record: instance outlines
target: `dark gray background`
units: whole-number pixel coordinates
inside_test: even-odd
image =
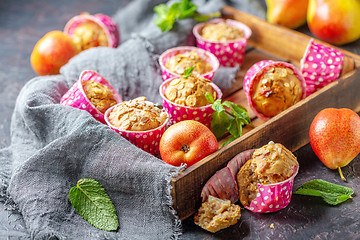
[[[111,16],[122,6],[126,5],[130,0],[117,1],[113,0],[100,1],[90,0],[63,1],[3,0],[0,3],[0,97],[1,101],[0,108],[1,117],[0,122],[0,149],[10,145],[10,121],[16,98],[20,90],[28,80],[36,76],[31,68],[29,59],[33,47],[38,40],[46,33],[53,30],[62,30],[66,22],[72,17],[84,11],[92,13],[103,13]],[[360,239],[360,209],[359,196],[355,195],[353,199],[343,204],[333,207],[325,204],[321,199],[295,195],[287,208],[276,213],[268,214],[256,214],[243,210],[241,220],[234,226],[214,234],[207,233],[193,224],[193,218],[185,220],[183,226],[184,232],[183,239],[286,239],[338,239],[342,238],[351,239]],[[355,194],[359,194],[360,176],[360,160],[359,156],[347,166],[343,168],[344,175],[348,178],[348,183],[343,184],[337,172],[326,168],[317,158],[308,144],[295,153],[300,163],[300,171],[295,181],[295,188],[307,181],[317,178],[351,187],[355,190]],[[0,204],[0,239],[9,239],[28,238],[22,221],[17,215],[4,210],[4,205]],[[360,54],[360,41],[344,46],[342,46],[346,49]],[[263,14],[264,1],[260,1],[259,9],[249,9],[253,13]],[[303,32],[308,33],[306,26],[298,30]],[[274,224],[274,229],[269,228],[270,224]]]

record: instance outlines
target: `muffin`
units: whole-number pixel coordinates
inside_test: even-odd
[[[62,97],[60,102],[64,105],[73,107],[85,110],[90,113],[93,117],[103,123],[105,123],[104,114],[108,108],[122,101],[122,100],[119,94],[107,80],[99,74],[94,71],[88,70],[84,70],[80,75],[78,80]]]
[[[228,227],[237,223],[238,219],[240,219],[241,215],[241,211],[240,206],[233,204],[228,200],[224,200],[214,197],[210,195],[205,203],[204,201],[198,211],[194,217],[194,223],[199,226],[208,231],[214,233],[220,230]]]
[[[236,40],[240,39],[244,37],[244,33],[241,29],[237,28],[234,27],[224,22],[220,22],[218,23],[209,23],[205,25],[202,29],[200,34],[204,39],[212,41],[224,42],[229,41]]]
[[[211,53],[199,48],[188,46],[178,47],[169,49],[162,54],[159,58],[159,62],[162,70],[162,74],[164,81],[171,78],[175,77],[179,77],[184,74],[185,70],[191,67],[194,67],[193,73],[196,75],[200,75],[205,78],[212,80],[215,73],[219,67],[219,62],[217,58]]]
[[[167,118],[167,114],[156,107],[152,103],[145,101],[147,97],[139,97],[132,100],[122,102],[113,108],[109,115],[109,122],[115,127],[120,130],[133,131],[145,131],[150,130],[156,128],[160,126],[165,122]]]
[[[248,39],[249,39],[252,33],[249,27],[242,23],[235,20],[214,19],[209,21],[195,25],[193,29],[193,33],[196,39],[197,45],[199,48],[203,49],[212,53],[217,57],[219,61],[221,66],[232,67],[241,66],[243,62]]]
[[[264,120],[267,120],[285,110],[298,102],[305,97],[306,89],[305,81],[300,72],[291,64],[283,62],[268,61],[264,60],[253,65],[247,72],[244,79],[244,89],[249,105],[258,117]]]
[[[204,78],[191,76],[187,78],[181,77],[170,82],[170,83],[166,89],[164,94],[167,99],[175,103],[183,106],[194,107],[199,107],[207,105],[211,103],[206,99],[205,94],[210,93],[214,99],[218,98],[216,92],[212,86],[210,85],[210,81]]]
[[[159,144],[161,137],[165,130],[166,123],[168,122],[168,114],[157,107],[153,103],[146,101],[146,97],[139,97],[132,100],[122,102],[108,109],[105,114],[105,121],[110,127],[112,129],[117,132],[136,146],[154,155],[159,154]]]
[[[206,99],[205,94],[208,93],[212,95],[214,99],[218,99],[222,97],[221,90],[214,84],[208,80],[202,77],[191,76],[187,78],[182,77],[170,79],[164,82],[160,87],[160,94],[163,100],[163,106],[170,116],[172,123],[179,122],[185,120],[195,120],[204,124],[208,127],[210,127],[211,117],[213,110],[211,107],[212,104]]]
[[[99,14],[91,15],[87,13],[83,13],[70,19],[65,26],[64,31],[67,34],[71,37],[77,46],[80,51],[82,51],[94,47],[102,46],[115,48],[119,45],[120,39],[118,28],[116,24],[111,17],[103,14]]]
[[[101,113],[105,113],[106,110],[117,103],[115,99],[113,94],[108,87],[100,83],[93,80],[89,80],[89,81],[82,82],[83,87],[85,94],[90,101]]]
[[[186,69],[192,67],[194,68],[193,73],[199,75],[204,74],[211,71],[212,69],[211,65],[204,59],[201,58],[198,53],[194,50],[187,52],[178,54],[170,58],[168,62],[166,62],[165,67],[171,71],[179,75],[183,75]]]
[[[298,164],[296,157],[287,149],[281,144],[270,142],[270,143],[254,151],[252,158],[245,163],[237,174],[237,181],[239,192],[239,198],[242,205],[250,210],[254,210],[254,206],[267,207],[270,209],[279,210],[281,204],[286,206],[290,200],[293,179],[297,172]],[[286,182],[291,182],[291,188],[287,186],[283,187],[280,187],[281,191],[274,191],[275,187]],[[272,190],[265,191],[264,186],[270,186]],[[259,208],[262,212],[263,208]]]

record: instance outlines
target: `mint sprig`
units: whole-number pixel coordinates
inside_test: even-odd
[[[212,130],[214,134],[218,139],[224,136],[227,132],[232,136],[222,145],[224,146],[236,139],[242,135],[242,129],[244,125],[251,125],[251,120],[246,109],[242,106],[229,101],[222,102],[222,100],[218,99],[215,101],[210,93],[206,93],[205,96],[210,103],[212,103],[212,108],[214,111],[212,115],[211,126]]]
[[[353,189],[343,186],[335,184],[320,179],[316,179],[305,183],[297,189],[294,193],[295,194],[314,196],[320,196],[327,203],[331,205],[336,205],[345,201],[351,198],[354,193]]]
[[[82,178],[77,182],[77,186],[70,189],[69,195],[69,199],[71,203],[80,216],[91,224],[95,227],[103,230],[110,231],[116,231],[119,226],[118,219],[115,208],[110,198],[101,184],[94,180],[89,178]]]
[[[175,22],[182,19],[189,18],[193,18],[197,21],[201,22],[206,21],[211,18],[218,17],[220,16],[220,12],[210,14],[206,15],[200,14],[197,11],[197,5],[188,0],[183,0],[178,2],[174,3],[169,7],[165,4],[160,4],[154,7],[154,11],[157,15],[154,21],[157,26],[163,31],[161,32],[166,32],[172,29]]]
[[[184,71],[183,76],[185,78],[186,78],[190,77],[194,69],[194,67],[193,66],[188,68]]]

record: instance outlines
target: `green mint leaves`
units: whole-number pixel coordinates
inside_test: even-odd
[[[72,187],[69,193],[69,199],[71,203],[80,216],[86,220],[95,227],[103,230],[110,231],[116,231],[119,226],[118,219],[115,208],[110,198],[107,194],[104,188],[96,181],[92,179],[88,178],[81,178],[77,183],[77,187]]]
[[[224,146],[242,135],[242,126],[246,124],[249,125],[251,120],[246,109],[242,106],[229,101],[220,102],[223,100],[219,99],[215,101],[210,93],[206,93],[206,97],[209,102],[212,103],[212,108],[215,112],[212,114],[211,127],[214,134],[218,139],[224,136],[226,132],[230,132],[231,136],[223,145]],[[231,110],[229,111],[225,108],[226,107]]]
[[[157,16],[154,21],[157,26],[164,32],[171,30],[175,22],[182,19],[189,18],[193,17],[196,21],[206,21],[211,18],[220,16],[220,13],[216,13],[207,15],[198,14],[196,11],[198,7],[189,0],[183,0],[178,2],[174,3],[169,7],[165,4],[160,4],[154,7],[154,11]]]
[[[352,197],[350,196],[354,193],[353,189],[343,186],[331,183],[325,181],[320,179],[316,179],[305,183],[294,192],[296,194],[314,196],[318,196],[322,197],[325,202],[331,205],[336,205],[345,201]]]
[[[183,77],[186,78],[190,77],[194,69],[194,67],[191,67],[187,69],[184,71]]]

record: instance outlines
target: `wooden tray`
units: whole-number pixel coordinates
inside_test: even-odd
[[[173,206],[182,220],[194,214],[201,204],[200,192],[203,186],[210,177],[218,170],[226,166],[227,162],[240,152],[248,149],[261,147],[262,145],[267,144],[270,140],[281,143],[293,152],[309,143],[309,127],[316,114],[321,110],[328,107],[341,108],[345,107],[360,112],[360,95],[357,91],[360,87],[360,56],[344,50],[340,49],[345,55],[344,67],[340,79],[326,86],[270,120],[265,122],[257,118],[248,106],[245,95],[242,89],[243,78],[247,70],[256,62],[269,59],[290,62],[299,68],[300,62],[310,38],[306,35],[287,28],[267,23],[263,20],[227,6],[222,9],[222,17],[238,20],[251,28],[252,35],[248,43],[249,47],[246,52],[243,65],[237,76],[236,80],[230,89],[223,89],[225,99],[241,104],[248,109],[254,128],[246,127],[241,137],[198,162],[175,176],[171,182],[172,188]],[[323,42],[317,40],[315,41],[336,48]],[[221,146],[223,140],[218,144]]]

